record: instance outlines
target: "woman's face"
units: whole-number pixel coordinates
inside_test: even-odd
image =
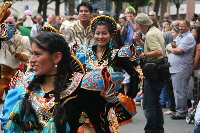
[[[179,34],[180,33],[176,32],[173,28],[172,31],[172,36],[174,40]]]
[[[170,25],[168,22],[163,22],[163,28],[164,28]]]
[[[57,70],[57,68],[55,66],[56,63],[55,62],[53,55],[50,55],[49,52],[42,49],[37,46],[37,44],[33,43],[31,49],[32,55],[30,59],[30,62],[32,66],[36,76],[47,75],[49,75],[56,74]]]
[[[97,43],[98,46],[106,46],[109,41],[110,41],[111,37],[111,36],[108,30],[107,26],[103,25],[101,26],[97,26],[94,34],[94,38]]]
[[[191,31],[193,36],[194,36],[195,40],[197,37],[197,31],[198,30],[194,29]]]

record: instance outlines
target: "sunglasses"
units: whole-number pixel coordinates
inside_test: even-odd
[[[154,15],[148,15],[151,16],[156,16]]]

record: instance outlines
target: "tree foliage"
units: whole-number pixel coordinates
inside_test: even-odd
[[[151,0],[113,0],[111,1],[118,2],[128,2],[131,6],[135,8],[136,12],[138,12],[138,8],[141,7],[145,6],[150,5],[152,4]]]

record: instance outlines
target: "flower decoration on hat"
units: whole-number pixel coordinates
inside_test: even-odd
[[[112,35],[115,36],[116,36],[117,32],[117,25],[116,21],[112,18],[108,16],[102,15],[103,16],[98,16],[93,19],[91,23],[91,29],[93,33],[95,32],[95,28],[98,23],[98,22],[103,21],[107,23],[108,25],[109,23],[109,29],[111,29]]]

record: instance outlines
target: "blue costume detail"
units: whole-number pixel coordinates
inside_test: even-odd
[[[85,46],[79,45],[76,50],[76,56],[80,61],[81,63],[86,65],[86,68],[87,74],[85,75],[81,84],[81,88],[88,89],[88,90],[101,91],[103,90],[104,86],[103,77],[102,79],[101,71],[104,67],[108,65],[108,60],[104,60],[104,62],[100,65],[99,65],[94,53],[89,47]],[[124,78],[122,72],[114,72],[113,68],[110,66],[109,65],[108,70],[112,76],[112,81],[114,82],[116,91],[120,89],[122,86],[122,82]],[[125,46],[120,49],[114,49],[112,50],[111,59],[113,60],[116,56],[121,57],[128,57],[132,56],[132,54],[130,50],[130,46]]]
[[[104,78],[103,79],[102,70],[105,68],[103,67],[107,67],[109,72],[111,76],[111,83],[109,88],[105,92],[106,96],[105,97],[108,102],[115,102],[117,99],[118,98],[114,95],[112,90],[117,91],[121,88],[122,88],[122,82],[124,79],[123,73],[121,72],[115,72],[112,66],[112,64],[109,64],[109,59],[105,59],[101,60],[101,64],[99,64],[99,61],[98,61],[94,52],[92,49],[86,46],[80,45],[78,45],[75,52],[76,56],[80,61],[81,63],[86,65],[86,72],[87,72],[84,77],[81,84],[81,88],[88,90],[97,91],[104,91],[106,82]],[[135,51],[132,51],[131,53],[131,46],[125,46],[120,49],[112,49],[110,47],[111,44],[109,43],[107,47],[111,49],[111,60],[113,61],[116,57],[126,57],[130,58],[135,56]],[[96,45],[92,46],[95,47],[96,47]]]
[[[19,80],[19,82],[15,82],[14,86],[12,87],[15,87],[10,89],[5,99],[5,101],[1,114],[0,118],[1,122],[2,129],[6,129],[5,128],[6,123],[9,121],[9,118],[8,118],[14,107],[18,101],[22,99],[24,94],[25,94],[25,90],[24,85],[26,84],[20,84],[24,82],[30,81],[34,78],[34,74],[31,72],[32,73],[28,72],[26,72],[30,74],[26,75],[27,77],[23,80]],[[25,77],[23,76],[26,76],[22,74],[21,76]],[[29,79],[26,79],[27,78]]]
[[[23,132],[20,128],[17,123],[16,123],[11,119],[14,118],[17,114],[19,117],[20,113],[19,114],[23,97],[25,93],[25,90],[28,85],[32,80],[34,77],[34,73],[30,71],[29,71],[24,75],[22,75],[14,82],[13,89],[11,89],[6,97],[4,106],[2,110],[0,119],[1,121],[2,129],[3,129],[5,133],[23,133]],[[44,98],[45,92],[44,92],[40,89],[31,93],[29,99],[35,111],[39,121],[43,127],[42,133],[56,133],[56,129],[55,125],[54,118],[50,109],[54,107],[55,103],[54,101],[54,97],[46,98]],[[64,98],[74,92],[79,85],[83,76],[83,74],[76,72],[73,75],[71,84],[70,84],[66,90],[62,91],[60,95],[61,99]],[[33,116],[32,115],[27,119],[22,122],[25,122],[34,124],[35,120]],[[66,129],[67,133],[70,131],[70,128],[67,122],[66,127]],[[26,133],[34,133],[38,131],[36,131],[29,131]]]

